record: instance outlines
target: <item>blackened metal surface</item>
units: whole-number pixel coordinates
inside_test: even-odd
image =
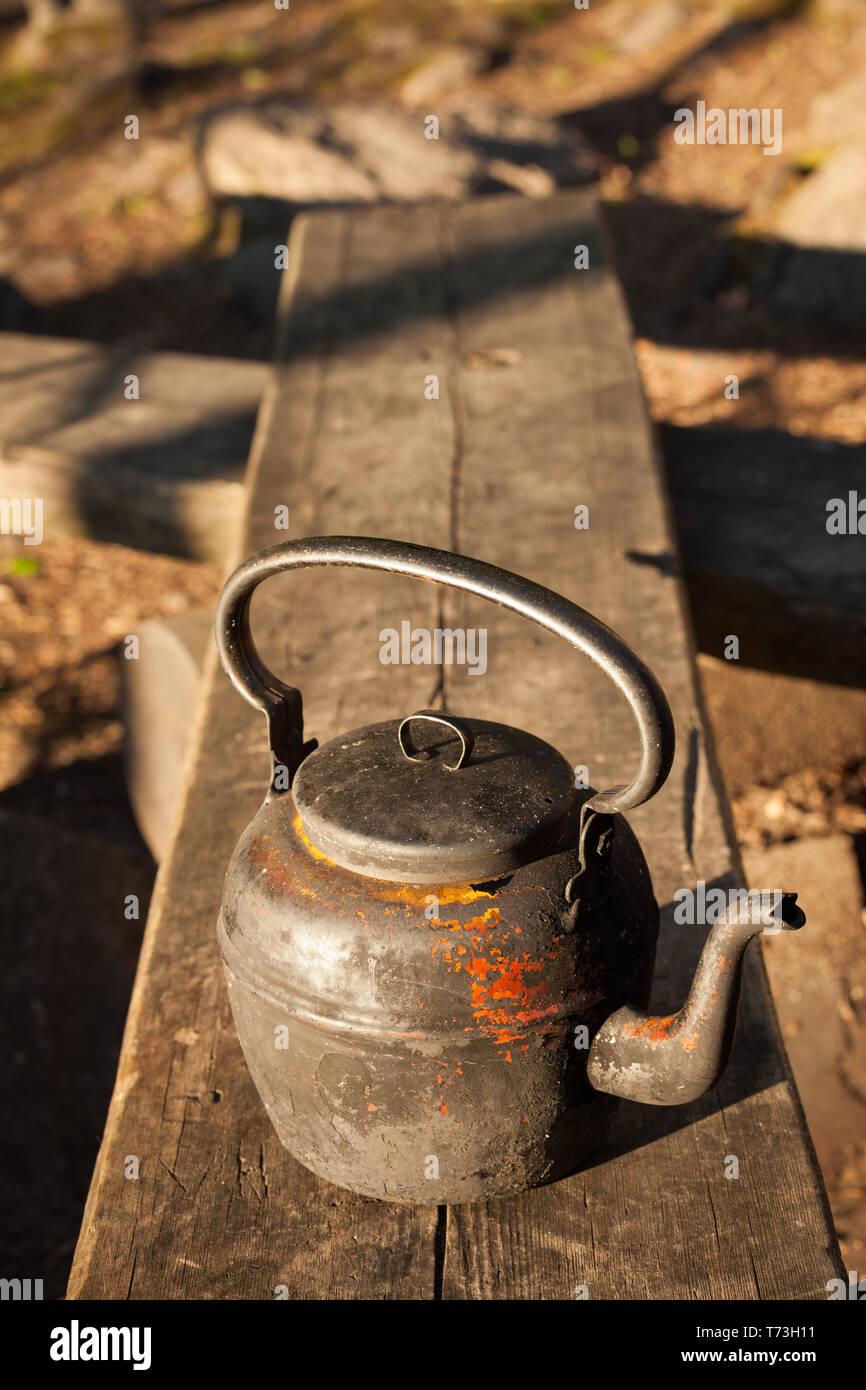
[[[287,543],[255,555],[228,579],[218,605],[215,633],[223,664],[240,693],[267,714],[273,760],[286,766],[298,797],[274,783],[265,804],[237,847],[227,879],[218,932],[237,1026],[250,1069],[282,1142],[313,1171],[368,1196],[447,1204],[514,1191],[565,1176],[587,1160],[604,1132],[612,1100],[589,1085],[586,1066],[589,1043],[603,1021],[619,1008],[647,1002],[659,917],[643,856],[619,813],[642,803],[662,786],[673,759],[674,729],[668,702],[652,673],[615,633],[565,597],[483,562],[398,541],[329,536]],[[410,729],[394,721],[357,730],[315,754],[304,740],[301,695],[263,666],[249,628],[249,600],[261,580],[284,569],[341,564],[392,571],[461,589],[512,609],[586,652],[624,692],[639,726],[641,765],[629,785],[575,795],[571,770],[558,753],[529,734],[480,721],[448,731],[461,744],[457,757],[419,759]]]
[[[575,797],[573,769],[554,748],[529,733],[486,721],[466,719],[460,721],[474,740],[470,757],[460,768],[453,767],[461,752],[459,734],[438,729],[426,733],[423,746],[435,755],[420,761],[406,757],[397,737],[402,721],[390,720],[353,731],[332,740],[305,759],[296,776],[292,791],[305,833],[314,847],[335,863],[367,876],[407,883],[495,879],[549,850],[560,836]]]
[[[553,851],[496,882],[403,885],[362,877],[331,863],[308,843],[290,797],[270,797],[241,838],[230,866],[218,931],[234,1016],[250,1070],[281,1141],[306,1167],[336,1183],[375,1198],[448,1204],[492,1196],[555,1180],[579,1168],[600,1144],[615,1101],[593,1090],[586,1077],[588,1046],[604,1019],[624,1004],[646,1005],[659,919],[644,858],[626,822],[615,817],[613,841],[576,926],[565,888],[580,870],[579,813],[573,813]]]

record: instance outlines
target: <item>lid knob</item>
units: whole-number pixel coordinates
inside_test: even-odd
[[[432,756],[432,748],[419,749],[412,740],[407,727],[417,720],[431,722],[445,727],[457,734],[461,744],[461,750],[455,763],[443,763],[443,767],[449,771],[457,771],[468,762],[474,745],[474,735],[467,722],[436,710],[426,709],[418,712],[402,720],[398,728],[397,736],[401,750],[406,758],[411,761],[421,762]]]

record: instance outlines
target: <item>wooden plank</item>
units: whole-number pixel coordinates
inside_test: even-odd
[[[279,1148],[247,1076],[230,1020],[213,934],[221,882],[233,841],[261,798],[266,774],[264,731],[216,670],[211,655],[185,799],[149,920],[115,1091],[70,1283],[70,1297],[271,1297],[280,1284],[294,1297],[568,1297],[583,1283],[594,1297],[814,1294],[839,1268],[823,1195],[757,965],[752,968],[738,1059],[717,1098],[681,1113],[623,1105],[613,1144],[601,1165],[563,1184],[522,1197],[449,1210],[444,1264],[437,1210],[365,1202],[318,1181]],[[294,227],[279,366],[261,412],[249,477],[249,507],[239,554],[275,541],[274,507],[290,506],[293,535],[343,533],[390,535],[479,554],[562,589],[621,629],[657,669],[676,705],[682,748],[670,790],[634,822],[645,839],[663,903],[674,885],[729,872],[733,856],[709,765],[676,583],[650,562],[671,545],[619,295],[606,269],[593,201],[579,192],[543,202],[491,198],[464,208],[396,208],[318,216]],[[490,670],[466,688],[458,667],[444,673],[448,704],[503,716],[553,739],[601,785],[630,770],[637,745],[614,696],[581,661],[495,609],[466,607],[446,592],[368,573],[310,571],[274,580],[257,593],[254,622],[263,658],[303,686],[309,734],[320,738],[435,701],[443,672],[378,663],[378,632],[410,615],[418,625],[484,624],[490,632]],[[701,942],[672,942],[666,929],[658,994],[676,1000]],[[572,270],[572,246],[591,244],[592,272]],[[742,1175],[726,1184],[721,1163],[728,1152],[740,1156]],[[574,531],[573,508],[591,504],[590,531]],[[124,1179],[124,1157],[139,1155],[140,1180]],[[440,399],[424,398],[428,374],[440,376]]]
[[[680,741],[671,779],[657,799],[629,817],[648,857],[663,920],[653,1004],[662,1013],[683,1002],[705,931],[672,922],[672,892],[700,880],[729,886],[743,881],[699,695],[679,583],[671,571],[674,546],[620,293],[606,259],[597,219],[589,200],[517,207],[505,228],[494,204],[474,203],[454,215],[450,232],[458,326],[450,398],[460,404],[459,514],[451,540],[464,552],[516,570],[569,596],[623,634],[654,670],[671,699]],[[593,1299],[826,1297],[825,1282],[839,1272],[840,1262],[821,1180],[785,1056],[758,948],[751,946],[735,1057],[716,1092],[681,1110],[622,1103],[608,1147],[591,1169],[544,1191],[449,1210],[443,1290],[445,1297],[570,1298],[583,1285]],[[447,596],[448,624],[488,627],[488,670],[479,678],[456,666],[445,671],[448,706],[532,728],[588,770],[595,788],[628,781],[636,765],[638,745],[628,708],[595,668],[516,618],[464,596]],[[472,371],[465,365],[491,346],[508,350],[515,366]],[[502,293],[491,299],[479,294],[466,279],[480,264],[499,279]],[[572,246],[590,245],[591,271],[572,271]],[[574,507],[589,506],[589,529],[575,530]],[[739,1178],[724,1176],[729,1155],[739,1159]],[[539,260],[534,272],[523,262],[533,240]]]
[[[211,655],[179,829],[159,877],[146,933],[116,1085],[68,1289],[72,1298],[272,1298],[280,1285],[293,1297],[433,1297],[436,1210],[380,1206],[331,1187],[306,1171],[281,1148],[260,1106],[235,1037],[214,933],[225,868],[235,839],[260,802],[269,777],[263,726],[232,689]],[[250,506],[236,559],[286,536],[274,529],[274,507],[290,506],[293,534],[321,531],[378,532],[427,542],[447,538],[452,438],[441,411],[425,434],[417,429],[426,358],[449,344],[431,220],[426,210],[407,210],[396,217],[384,211],[353,220],[343,213],[295,224],[291,244],[292,280],[285,286],[283,356],[263,406],[251,463]],[[323,739],[353,725],[429,703],[437,677],[425,668],[380,666],[377,633],[406,610],[435,627],[435,594],[383,576],[308,572],[264,588],[253,618],[264,659],[302,679],[310,732]],[[124,1178],[125,1157],[139,1156],[139,1181]]]
[[[124,729],[124,766],[127,789],[137,825],[156,863],[163,861],[171,839],[179,798],[184,791],[184,772],[202,687],[202,673],[213,639],[213,614],[208,607],[146,621],[138,626],[140,660],[120,660]]]

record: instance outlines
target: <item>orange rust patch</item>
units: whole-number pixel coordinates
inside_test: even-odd
[[[489,996],[494,999],[519,999],[528,1001],[533,995],[547,993],[547,984],[545,980],[541,980],[537,986],[527,986],[522,977],[524,970],[541,971],[541,965],[534,962],[523,963],[513,960],[502,973],[499,980],[494,980],[489,987]]]
[[[535,985],[524,977],[541,973],[544,962],[532,960],[527,953],[518,958],[508,958],[495,947],[489,947],[493,960],[480,956],[474,957],[465,969],[472,977],[470,990],[472,1007],[482,1032],[493,1032],[496,1042],[501,1044],[522,1041],[528,1025],[557,1010],[555,1002],[540,1008],[540,1001],[548,992],[547,981],[542,978]]]
[[[667,1016],[653,1016],[625,1024],[622,1031],[623,1037],[636,1038],[641,1038],[652,1043],[658,1043],[664,1041],[675,1031],[677,1020],[677,1014]]]
[[[442,919],[436,918],[430,919],[431,926],[454,932],[484,933],[503,922],[502,915],[497,907],[490,907],[483,914],[471,918],[465,922],[461,922],[457,919]],[[465,947],[458,947],[456,949],[465,951]]]

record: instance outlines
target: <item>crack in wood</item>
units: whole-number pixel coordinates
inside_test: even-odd
[[[437,1207],[436,1220],[433,1236],[434,1268],[433,1287],[433,1301],[443,1301],[443,1295],[447,1249],[448,1221],[448,1205],[441,1205]]]

